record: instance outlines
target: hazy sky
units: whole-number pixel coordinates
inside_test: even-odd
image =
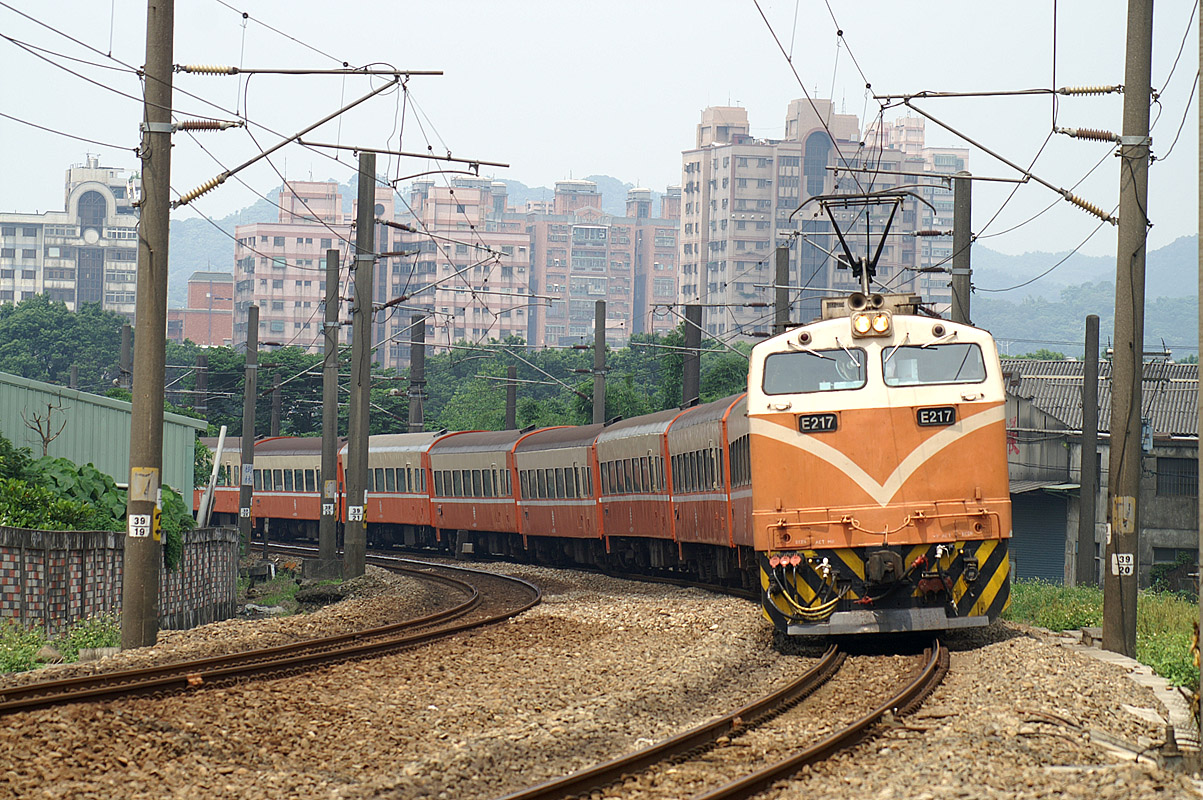
[[[440,152],[512,165],[482,172],[535,185],[601,173],[659,190],[680,182],[680,150],[692,147],[701,109],[709,105],[744,105],[756,136],[781,137],[786,105],[803,92],[753,0],[474,1],[396,2],[289,0],[193,0],[176,4],[175,63],[220,64],[257,68],[330,68],[376,62],[404,69],[445,71],[442,77],[412,77],[407,99],[399,92],[377,97],[310,136],[317,141]],[[0,211],[62,209],[64,169],[97,152],[106,166],[137,167],[140,82],[120,62],[137,67],[144,62],[146,4],[136,0],[0,0],[0,113],[112,146],[87,144],[0,117]],[[865,94],[865,77],[876,92],[1019,90],[1054,86],[1054,16],[1051,2],[996,3],[761,0],[763,10],[808,91],[864,119],[878,114],[879,104]],[[175,106],[180,117],[247,115],[249,129],[174,138],[172,186],[182,194],[378,86],[367,77],[258,76],[247,79],[176,74]],[[1186,113],[1180,139],[1168,160],[1153,164],[1150,181],[1151,248],[1197,231],[1197,112],[1186,105],[1198,64],[1198,28],[1189,2],[1160,0],[1156,9],[1152,84],[1160,91],[1161,117],[1153,132],[1155,154],[1165,156]],[[1070,250],[1087,238],[1098,222],[1035,183],[1023,186],[995,218],[1012,185],[978,183],[974,197],[974,229],[988,247],[1006,252]],[[1123,83],[1125,2],[1060,2],[1055,28],[1056,86]],[[923,100],[920,107],[1016,163],[1029,164],[1052,129],[1052,100],[1047,96]],[[1053,136],[1033,171],[1056,186],[1070,187],[1103,161],[1075,192],[1107,210],[1118,202],[1118,163],[1106,145]],[[174,215],[222,217],[280,185],[273,167],[262,161],[233,180]],[[352,154],[342,153],[342,163],[296,145],[279,150],[270,161],[288,178],[347,180],[354,170]],[[1059,99],[1057,125],[1121,130],[1122,99],[1116,96]],[[977,175],[1016,177],[1014,170],[974,148],[969,167]],[[432,168],[428,161],[380,159],[379,169],[396,178]],[[1081,250],[1087,254],[1114,254],[1116,230],[1106,225]],[[928,143],[956,145],[958,138],[928,122]],[[1055,206],[1032,223],[1004,233],[1051,204]],[[1167,80],[1184,36],[1187,43],[1171,79]],[[835,15],[847,46],[837,44]],[[891,107],[887,119],[908,113]]]

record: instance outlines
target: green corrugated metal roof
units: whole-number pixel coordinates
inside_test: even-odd
[[[30,447],[36,457],[41,455],[41,437],[27,425],[35,414],[47,417],[47,403],[57,407],[50,413],[52,433],[64,422],[61,433],[48,445],[47,456],[67,458],[79,464],[91,463],[123,485],[128,480],[131,413],[130,403],[0,372],[0,432],[18,446]],[[164,482],[184,493],[191,491],[193,478],[194,441],[197,431],[207,429],[206,421],[164,412],[163,457]]]

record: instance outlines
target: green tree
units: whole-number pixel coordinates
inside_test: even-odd
[[[1029,360],[1065,360],[1066,357],[1064,353],[1053,351],[1045,348],[1041,348],[1033,352],[1015,356],[1010,356],[1010,358]]]

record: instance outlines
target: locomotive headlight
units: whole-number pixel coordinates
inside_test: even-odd
[[[854,337],[885,336],[891,334],[891,317],[889,311],[872,311],[852,315],[852,332]]]

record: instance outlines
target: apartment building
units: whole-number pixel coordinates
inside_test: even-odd
[[[16,302],[42,293],[76,311],[82,303],[95,303],[133,319],[136,298],[137,214],[133,206],[139,190],[139,181],[130,171],[101,165],[98,155],[88,155],[85,162],[65,170],[64,210],[39,213],[0,213],[0,302]]]
[[[788,244],[791,320],[801,323],[819,316],[821,297],[856,290],[859,284],[835,256],[842,250],[831,218],[808,199],[821,195],[874,191],[923,182],[917,192],[937,206],[935,211],[910,198],[895,217],[879,261],[875,289],[920,292],[939,310],[951,301],[947,277],[919,273],[916,268],[935,264],[947,251],[925,238],[920,246],[912,233],[943,221],[944,204],[951,215],[951,191],[939,180],[893,174],[901,172],[954,172],[966,166],[968,150],[925,148],[922,127],[909,120],[900,126],[883,127],[880,141],[862,137],[857,117],[836,112],[830,100],[804,100],[789,103],[781,140],[752,137],[745,108],[713,107],[705,109],[696,130],[694,147],[682,153],[682,176],[679,302],[704,304],[703,325],[710,335],[747,336],[770,331],[774,295],[775,249]],[[833,209],[834,222],[847,234],[855,256],[865,258],[868,240],[875,249],[889,210]]]
[[[673,311],[677,294],[677,218],[681,197],[680,187],[671,187],[661,200],[661,217],[653,216],[653,193],[648,189],[629,190],[625,217],[604,213],[598,185],[587,180],[557,182],[554,199],[511,209],[505,184],[485,178],[456,177],[444,185],[423,179],[413,182],[404,201],[387,186],[377,190],[375,217],[401,226],[377,224],[373,302],[390,306],[377,314],[372,334],[378,363],[399,368],[408,364],[410,332],[415,316],[426,318],[426,342],[437,349],[516,336],[537,347],[592,342],[596,300],[607,302],[606,336],[611,346],[622,346],[635,333],[672,331],[680,321]],[[346,215],[337,183],[289,182],[281,196],[278,221],[236,227],[232,338],[237,344],[246,341],[246,308],[259,305],[259,341],[266,346],[294,344],[316,352],[321,348],[326,250],[338,248],[346,282],[354,215]],[[346,299],[353,295],[349,283],[340,294]],[[346,303],[341,318],[350,318]]]
[[[351,236],[351,220],[344,215],[338,183],[330,182],[295,182],[287,182],[279,198],[279,217],[275,222],[240,225],[235,228],[235,237],[232,339],[236,345],[245,345],[247,337],[247,310],[252,304],[259,307],[258,341],[262,345],[295,345],[317,353],[324,347],[322,304],[325,296],[326,252],[331,249],[339,249],[341,266],[347,267]],[[345,331],[343,338],[349,342],[349,331]]]
[[[233,340],[233,318],[234,278],[233,273],[205,271],[192,273],[187,285],[187,305],[183,309],[168,309],[167,338],[178,343],[188,340],[202,347],[232,346]]]
[[[523,215],[532,250],[532,292],[545,298],[536,308],[529,341],[537,346],[571,345],[593,340],[597,300],[605,300],[607,340],[611,346],[623,346],[634,333],[665,333],[675,328],[680,320],[670,312],[677,294],[677,218],[669,215],[679,213],[680,187],[670,187],[662,198],[660,216],[652,216],[652,190],[639,187],[628,191],[624,218],[603,212],[601,195],[592,181],[557,181],[552,214],[535,211]]]

